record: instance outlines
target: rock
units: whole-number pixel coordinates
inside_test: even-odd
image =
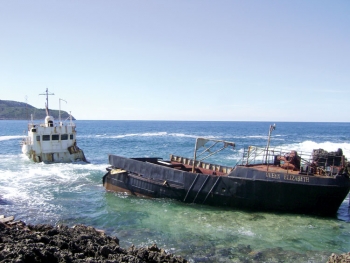
[[[131,262],[135,263],[152,262],[180,262],[184,263],[188,261],[180,257],[169,254],[163,249],[158,248],[156,244],[148,247],[137,248],[133,246],[127,249],[119,248],[119,238],[108,236],[102,231],[83,225],[77,225],[71,228],[63,225],[54,226],[42,224],[38,225],[28,225],[21,221],[10,225],[4,223],[0,223],[0,262],[15,262],[19,263],[34,262],[87,262],[94,263]]]
[[[332,253],[327,262],[328,263],[341,263],[346,262],[344,263],[350,262],[350,252],[346,253],[340,255],[337,255],[333,253]]]

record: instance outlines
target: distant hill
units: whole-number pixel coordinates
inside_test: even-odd
[[[32,106],[26,103],[6,100],[0,100],[0,120],[31,120],[31,114],[33,114],[33,119],[37,120],[40,119],[45,119],[46,115],[46,109],[39,109]],[[51,110],[50,108],[49,114],[57,120],[59,119],[59,110]],[[69,118],[69,114],[65,111],[61,111],[61,120],[65,120]],[[76,118],[72,117],[74,120]]]

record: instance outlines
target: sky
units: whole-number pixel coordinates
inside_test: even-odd
[[[308,0],[279,1],[273,0],[221,0],[217,1],[207,0],[123,0],[66,0],[38,1],[0,0],[0,99],[26,102],[37,108],[45,108],[45,97],[40,95],[47,89],[56,95],[49,97],[49,108],[59,109],[59,99],[64,99],[67,103],[61,101],[61,109],[71,113],[77,120],[159,120],[226,121],[350,122],[350,1]]]

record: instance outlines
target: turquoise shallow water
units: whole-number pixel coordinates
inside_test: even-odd
[[[349,199],[345,199],[335,218],[323,218],[312,216],[272,213],[252,212],[201,205],[187,204],[165,199],[145,199],[116,193],[106,192],[102,185],[102,178],[108,165],[107,160],[108,153],[131,157],[154,156],[168,158],[169,154],[175,154],[192,157],[196,137],[201,136],[236,142],[236,148],[214,158],[214,162],[233,166],[240,158],[243,146],[252,145],[265,146],[270,123],[262,122],[180,122],[146,121],[77,121],[78,139],[78,146],[83,149],[90,164],[79,163],[69,164],[34,164],[21,154],[20,141],[26,129],[27,121],[0,121],[0,214],[12,215],[28,224],[46,223],[53,224],[63,223],[69,225],[84,224],[93,226],[119,238],[121,246],[127,247],[133,244],[137,246],[150,245],[155,243],[173,253],[183,256],[193,262],[326,262],[328,257],[332,252],[341,253],[350,251],[350,218],[348,212]],[[350,124],[346,123],[277,123],[277,128],[273,133],[271,146],[291,147],[300,151],[309,151],[320,148],[333,151],[341,147],[346,155],[350,156],[349,136]]]

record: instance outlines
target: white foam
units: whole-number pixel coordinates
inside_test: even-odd
[[[269,136],[257,135],[251,135],[253,136],[249,136],[239,137],[242,138],[257,138],[260,139],[258,138],[263,139],[267,139],[268,137]]]
[[[169,136],[178,137],[183,137],[192,138],[196,138],[199,136],[186,134],[180,133],[170,133]]]
[[[90,135],[84,136],[82,137],[89,138],[93,137],[96,138],[111,139],[115,139],[131,137],[166,137],[164,136],[175,137],[194,138],[201,137],[201,136],[193,134],[176,133],[160,132],[148,132],[144,133],[131,133],[127,134],[111,135],[102,134],[91,136]],[[217,138],[216,136],[212,136],[208,135],[210,136],[204,136],[205,138],[209,138],[214,139],[212,138]]]
[[[0,141],[4,141],[17,139],[21,139],[25,137],[26,136],[15,135],[17,136],[0,136]]]
[[[156,132],[154,133],[136,133],[126,134],[111,136],[106,136],[103,138],[118,138],[135,137],[146,137],[159,136],[163,136],[167,135],[167,132]]]
[[[248,230],[243,227],[242,227],[237,230],[240,235],[248,236],[251,237],[255,236],[254,232],[253,232],[250,230]]]
[[[0,191],[2,198],[9,200],[13,200],[16,202],[33,202],[33,204],[44,204],[48,201],[54,198],[54,193],[51,193],[49,189],[61,186],[67,187],[68,191],[78,192],[82,192],[84,187],[87,183],[91,183],[92,178],[85,178],[95,171],[97,171],[102,174],[104,173],[106,165],[102,164],[97,165],[91,164],[71,163],[65,164],[61,163],[55,164],[33,163],[27,157],[22,154],[17,155],[2,155],[2,163],[0,163]],[[79,185],[75,185],[77,181],[81,183]]]
[[[339,148],[343,149],[343,153],[346,157],[350,158],[350,143],[346,143],[344,142],[340,143],[330,142],[328,141],[320,143],[315,142],[313,141],[308,140],[298,143],[297,143],[282,145],[280,148],[283,150],[291,150],[291,149],[295,150],[299,152],[311,153],[314,149],[323,149],[329,152],[335,151]]]

